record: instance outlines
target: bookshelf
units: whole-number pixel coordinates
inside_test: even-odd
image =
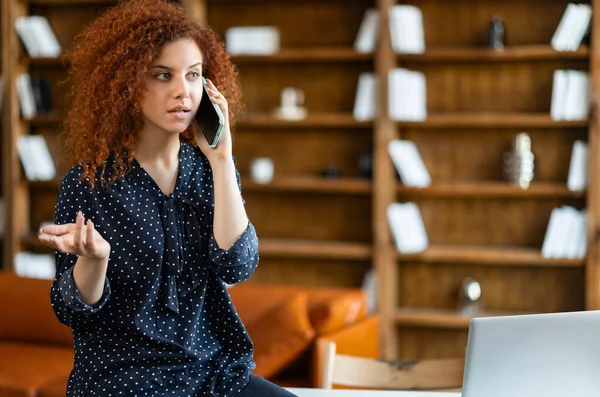
[[[598,127],[595,109],[589,121],[555,121],[549,118],[553,71],[560,68],[589,70],[597,93],[600,82],[600,42],[598,22],[593,23],[591,44],[573,52],[556,52],[548,45],[568,1],[408,0],[400,3],[417,5],[423,12],[427,51],[423,54],[394,54],[388,32],[388,8],[396,4],[395,0],[286,0],[183,0],[179,2],[194,16],[209,23],[223,37],[231,26],[274,25],[280,29],[281,52],[270,56],[234,56],[245,97],[246,113],[238,119],[234,147],[248,212],[259,233],[261,262],[250,283],[359,287],[370,268],[377,274],[382,356],[389,359],[455,358],[464,355],[469,317],[457,311],[457,289],[464,278],[473,276],[483,288],[483,315],[494,315],[600,309],[600,246],[595,236],[600,225]],[[57,81],[67,67],[59,58],[28,58],[11,26],[18,15],[45,14],[64,49],[86,22],[116,1],[82,0],[11,0],[2,3],[2,73],[8,77],[7,102],[2,115],[2,191],[6,197],[8,227],[3,242],[3,268],[10,269],[15,253],[24,250],[47,252],[34,235],[40,222],[51,219],[59,181],[27,182],[22,174],[14,143],[19,136],[38,132],[47,137],[60,177],[68,166],[62,163],[57,141],[62,109],[61,94],[55,92],[56,114],[21,120],[14,82],[17,74],[27,71],[43,74]],[[352,113],[359,74],[373,71],[386,88],[388,71],[399,66],[424,72],[427,79],[427,119],[419,122],[392,121],[387,114],[387,93],[383,88],[378,96],[378,116],[372,121],[355,121]],[[540,252],[551,209],[564,204],[589,210],[588,254],[585,259],[546,259]],[[420,207],[431,244],[425,252],[407,255],[396,252],[385,215],[389,203],[415,201]],[[398,181],[386,145],[395,138],[415,141],[434,182],[427,188],[407,188]],[[534,183],[525,191],[503,181],[501,158],[518,132],[528,132],[536,158]],[[570,191],[565,187],[573,141],[585,140],[590,148],[589,182],[586,191]],[[378,8],[381,28],[378,47],[373,54],[358,54],[352,47],[366,8]],[[296,121],[281,120],[271,116],[284,86],[303,89],[309,117]],[[486,27],[493,13],[499,15],[507,27],[507,48],[500,52],[485,48]],[[275,179],[267,185],[251,181],[250,164],[255,157],[270,157],[275,163]],[[358,177],[358,161],[373,147],[373,178]],[[341,176],[330,180],[322,177],[324,168],[335,163]]]
[[[376,5],[372,0],[359,0],[350,3],[338,0],[281,2],[275,1],[248,2],[206,0],[206,20],[222,38],[231,26],[275,25],[280,31],[280,51],[272,55],[236,55],[231,58],[239,69],[246,105],[246,114],[239,119],[236,131],[234,151],[242,178],[242,187],[248,213],[259,232],[261,262],[250,282],[307,285],[359,287],[372,262],[372,180],[358,176],[358,161],[373,142],[374,121],[355,121],[352,112],[359,73],[374,70],[374,54],[357,53],[353,44],[365,10]],[[308,116],[301,120],[282,120],[273,116],[272,112],[280,103],[280,93],[285,86],[303,89]],[[254,157],[269,157],[274,161],[275,178],[268,184],[254,183],[250,177],[250,163]],[[340,178],[324,179],[321,172],[330,164],[335,164],[340,171]]]
[[[7,205],[7,228],[4,241],[3,269],[13,269],[14,258],[17,253],[26,250],[42,253],[51,253],[49,249],[36,242],[36,232],[42,222],[52,221],[59,182],[70,166],[63,161],[59,139],[61,119],[65,109],[64,90],[57,82],[63,78],[67,67],[60,57],[52,58],[31,58],[21,43],[14,28],[17,17],[32,15],[42,15],[47,19],[64,52],[69,47],[75,35],[99,13],[118,2],[105,0],[67,0],[63,1],[53,0],[9,0],[2,3],[3,9],[2,17],[6,27],[2,36],[3,55],[11,54],[3,65],[8,70],[6,107],[7,121],[4,125],[2,154],[4,171],[3,182]],[[31,134],[38,134],[44,137],[57,171],[57,178],[52,181],[28,181],[23,174],[16,147],[19,138]],[[22,118],[16,87],[17,76],[24,73],[49,79],[52,87],[52,101],[55,109],[50,113],[42,113],[30,120]]]
[[[483,295],[481,316],[598,309],[598,244],[592,233],[588,233],[588,253],[586,259],[546,259],[540,251],[551,209],[564,204],[580,208],[587,207],[593,214],[588,222],[588,231],[596,230],[597,220],[597,119],[578,121],[554,121],[549,116],[553,70],[570,68],[590,71],[594,93],[598,88],[598,24],[593,24],[591,44],[573,52],[557,52],[548,44],[568,2],[560,1],[522,3],[517,1],[489,2],[427,0],[397,2],[419,6],[422,11],[427,50],[422,54],[396,54],[391,51],[387,38],[383,38],[378,54],[385,64],[378,72],[385,80],[386,68],[403,67],[424,72],[427,83],[427,120],[420,122],[394,122],[384,119],[385,128],[377,129],[378,151],[373,191],[377,206],[373,214],[375,225],[374,264],[383,282],[380,290],[383,346],[382,352],[386,358],[406,360],[463,356],[470,317],[458,311],[458,290],[463,278],[472,277],[481,283]],[[430,242],[429,248],[419,254],[402,254],[397,252],[387,229],[385,207],[393,201],[413,201],[419,205]],[[385,146],[389,139],[409,139],[417,145],[433,181],[429,188],[408,188],[397,182],[392,166],[386,157]],[[530,135],[535,156],[535,179],[527,191],[514,187],[503,181],[501,155],[510,148],[510,142],[520,131]],[[575,140],[585,140],[590,147],[589,185],[587,191],[569,191],[566,186],[571,147]],[[507,47],[504,51],[493,51],[484,46],[487,24],[494,13],[505,22]],[[380,10],[396,4],[394,0],[383,0],[378,3]],[[599,9],[594,1],[594,14]],[[451,26],[440,21],[453,21]]]
[[[4,260],[4,236],[7,228],[6,215],[6,203],[5,198],[8,187],[6,182],[9,176],[7,164],[8,160],[3,154],[0,163],[0,199],[4,205],[4,210],[0,217],[0,243],[0,260]],[[0,90],[0,103],[3,103],[0,107],[0,153],[4,154],[7,143],[5,131],[8,131],[10,127],[8,113],[9,108],[6,104],[8,100],[7,90],[4,88]],[[4,40],[0,40],[0,74],[4,80],[4,87],[9,79],[8,75],[9,67],[8,63],[9,59],[4,54],[3,48],[5,44]],[[0,6],[0,36],[5,37],[8,33],[8,26],[6,18],[8,11],[8,4],[2,3]]]

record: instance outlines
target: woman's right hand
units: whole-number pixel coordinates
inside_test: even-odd
[[[52,225],[46,226],[41,229],[42,234],[38,236],[39,240],[44,243],[63,253],[71,254],[96,260],[107,260],[110,254],[110,245],[96,230],[90,218],[85,222],[83,214],[78,211],[75,223],[64,224],[60,225]]]

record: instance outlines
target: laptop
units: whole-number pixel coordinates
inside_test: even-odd
[[[576,312],[526,315],[499,317],[475,318],[470,321],[462,393],[462,397],[600,397],[600,311]]]

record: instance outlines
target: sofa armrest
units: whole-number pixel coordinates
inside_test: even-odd
[[[336,353],[368,358],[380,358],[380,337],[379,316],[371,316],[360,321],[346,328],[317,338],[314,347],[313,361],[311,377],[311,381],[312,387],[318,388],[322,387],[322,374],[327,342],[336,342]]]

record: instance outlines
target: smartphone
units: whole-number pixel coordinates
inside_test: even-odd
[[[195,118],[204,137],[211,148],[213,148],[217,146],[225,120],[222,112],[219,106],[215,104],[213,104],[208,94],[209,87],[207,85],[206,79],[202,75],[202,81],[204,90],[199,107],[196,113]]]

